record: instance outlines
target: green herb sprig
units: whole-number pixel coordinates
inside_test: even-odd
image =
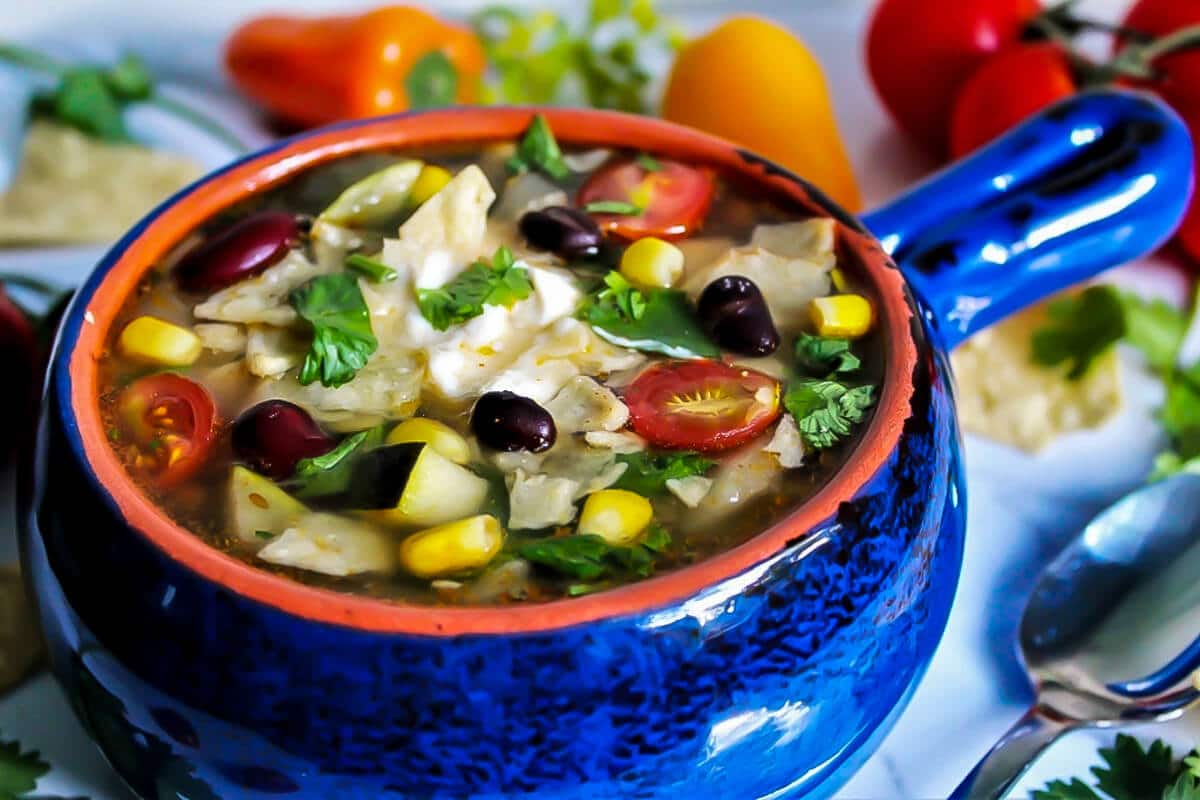
[[[796,421],[801,437],[808,446],[817,450],[831,447],[849,436],[856,425],[864,419],[866,411],[875,404],[875,387],[870,385],[852,387],[835,380],[806,379],[792,382],[783,397],[784,406]]]
[[[309,323],[312,329],[312,340],[298,376],[299,383],[307,385],[319,380],[325,387],[336,387],[351,381],[379,346],[372,331],[369,312],[355,276],[349,272],[318,276],[293,291],[288,299],[301,318]]]
[[[589,323],[600,337],[616,345],[678,358],[719,357],[720,351],[703,332],[694,308],[685,293],[673,290],[655,289],[644,292],[635,287],[616,271],[611,271],[604,276],[601,288],[586,299],[577,315]]]
[[[482,314],[485,306],[509,306],[530,296],[533,288],[527,270],[516,265],[514,256],[508,248],[502,246],[496,252],[491,262],[477,261],[445,285],[436,289],[417,289],[418,305],[422,315],[435,329],[443,331],[454,325],[464,323]]]
[[[382,425],[346,436],[333,450],[319,456],[301,459],[297,464],[292,477],[288,483],[291,493],[302,499],[325,497],[340,494],[348,488],[353,472],[353,463],[356,457],[379,446],[384,442],[386,430]]]
[[[538,171],[555,180],[565,180],[571,172],[566,163],[560,148],[544,116],[537,113],[518,144],[516,153],[507,160],[506,167],[510,173],[517,174],[528,171]]]
[[[378,283],[395,281],[398,276],[396,270],[381,262],[361,254],[350,254],[345,261],[347,268],[362,275],[374,283]]]
[[[576,580],[590,581],[631,575],[644,578],[653,574],[657,559],[671,545],[670,533],[662,526],[653,523],[639,542],[627,547],[612,545],[600,536],[586,532],[563,537],[553,537],[526,541],[517,547],[518,556],[552,571]]]
[[[696,451],[677,451],[653,453],[645,451],[637,453],[618,455],[617,462],[627,464],[626,469],[613,487],[623,489],[647,496],[660,495],[667,491],[666,481],[704,475],[717,464]]]
[[[0,799],[5,800],[20,798],[35,790],[39,779],[50,771],[50,765],[41,756],[37,750],[24,750],[19,742],[14,740],[0,740]]]
[[[1067,781],[1056,779],[1032,794],[1032,800],[1200,800],[1200,758],[1194,750],[1182,760],[1176,761],[1171,747],[1158,739],[1146,748],[1132,736],[1118,734],[1112,747],[1100,749],[1099,754],[1102,764],[1090,768],[1090,783],[1077,777]]]

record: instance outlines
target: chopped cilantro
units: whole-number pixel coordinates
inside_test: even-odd
[[[634,287],[616,271],[611,271],[603,278],[603,288],[587,298],[579,314],[599,336],[614,344],[644,351],[664,354],[675,358],[718,357],[721,353],[703,332],[693,307],[684,293],[672,290],[654,289],[644,293]]]
[[[657,172],[661,171],[662,167],[661,163],[654,157],[646,153],[639,153],[636,159],[636,163],[648,172]]]
[[[588,321],[622,319],[628,321],[636,321],[643,318],[646,307],[646,296],[625,279],[618,271],[614,270],[607,273],[603,279],[604,288],[597,292],[587,308]]]
[[[262,530],[255,530],[255,536],[261,539],[269,540],[274,538],[274,534],[268,531]]]
[[[627,547],[612,545],[596,534],[584,533],[526,541],[518,547],[517,552],[522,558],[565,576],[584,582],[592,582],[602,578],[633,575],[645,578],[653,574],[656,560],[671,543],[670,534],[660,525],[652,524],[639,542]]]
[[[852,432],[854,426],[863,420],[866,410],[875,403],[875,386],[866,385],[851,388],[835,380],[802,379],[789,384],[782,403],[796,421],[802,438],[807,445],[815,449],[823,449],[833,446]]]
[[[363,275],[374,283],[389,282],[397,279],[398,274],[394,269],[379,261],[360,254],[352,254],[346,258],[345,265],[350,269]]]
[[[308,385],[319,379],[324,386],[335,387],[350,382],[377,349],[378,343],[372,332],[369,312],[354,274],[338,273],[318,276],[293,291],[289,299],[299,316],[311,325],[313,333],[309,352],[306,356],[298,377],[300,384]]]
[[[1033,792],[1032,800],[1200,800],[1200,761],[1194,752],[1181,761],[1175,759],[1171,748],[1159,739],[1145,749],[1133,736],[1119,734],[1112,747],[1099,750],[1102,765],[1093,767],[1090,771],[1095,780],[1094,787],[1078,777],[1069,781],[1056,780]]]
[[[437,330],[447,330],[451,325],[464,323],[482,314],[485,305],[508,306],[529,296],[532,290],[527,271],[515,265],[514,256],[508,248],[502,246],[496,252],[491,262],[477,261],[445,285],[436,289],[417,289],[418,305],[423,317]]]
[[[806,373],[815,376],[825,376],[856,371],[861,365],[861,361],[851,350],[851,342],[845,339],[820,337],[801,332],[795,346],[795,353],[798,364]]]
[[[35,790],[38,780],[49,772],[50,766],[36,750],[23,751],[19,742],[0,740],[0,798],[17,798]]]
[[[516,174],[532,170],[541,172],[554,180],[564,180],[569,176],[570,172],[557,142],[544,116],[536,114],[517,147],[516,153],[506,161],[506,166],[511,173]]]
[[[355,457],[377,447],[384,442],[386,429],[382,426],[358,432],[346,437],[332,450],[319,456],[301,459],[297,464],[289,485],[293,494],[302,499],[335,495],[347,490],[351,479]]]
[[[696,451],[673,451],[657,453],[641,452],[617,456],[617,461],[628,465],[613,488],[625,489],[648,497],[665,493],[667,481],[705,474],[716,464]]]
[[[600,200],[587,203],[584,210],[589,213],[631,216],[638,216],[642,214],[644,210],[639,206],[629,202],[614,200]]]

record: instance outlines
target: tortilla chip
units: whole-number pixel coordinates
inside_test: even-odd
[[[24,158],[14,184],[0,196],[0,246],[108,242],[120,237],[155,205],[202,174],[202,168],[184,158],[135,145],[102,142],[71,128],[37,119],[30,125],[25,142]]]
[[[957,397],[959,418],[964,430],[1028,451],[1039,450],[1068,432],[1099,427],[1118,413],[1123,403],[1120,359],[1114,347],[1095,361],[1082,379],[1073,382],[1066,379],[1067,366],[1048,368],[1034,364],[1031,359],[1031,336],[1046,320],[1046,305],[1042,304],[1014,316],[974,336],[956,349],[951,358],[958,388]]]

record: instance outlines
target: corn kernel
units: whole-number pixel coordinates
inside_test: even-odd
[[[422,169],[409,192],[409,204],[414,207],[421,205],[447,185],[452,178],[451,173],[445,169],[435,165],[427,164]]]
[[[819,335],[826,337],[843,338],[858,338],[868,333],[873,321],[872,305],[863,297],[854,293],[815,298],[811,304],[811,315]]]
[[[195,362],[202,352],[202,341],[189,330],[150,316],[141,316],[128,323],[120,334],[118,345],[123,355],[145,362],[167,366],[186,366]]]
[[[612,545],[623,545],[631,542],[647,528],[653,518],[653,508],[647,499],[631,491],[616,489],[607,489],[595,492],[588,496],[584,504],[577,527],[578,533],[598,535]]]
[[[648,287],[668,288],[675,284],[683,274],[685,258],[683,252],[673,244],[654,237],[645,237],[636,241],[627,248],[621,257],[619,271],[627,279],[633,283]]]
[[[504,531],[497,519],[489,515],[479,515],[416,532],[407,538],[399,545],[399,561],[409,573],[422,578],[432,578],[455,574],[487,565],[503,546]]]
[[[830,273],[830,277],[835,290],[839,293],[846,293],[848,289],[848,283],[844,273],[840,268],[834,267]]]
[[[428,444],[440,455],[457,464],[466,464],[471,458],[470,446],[462,436],[447,425],[439,421],[423,417],[413,417],[398,424],[389,434],[386,441],[388,445],[415,442]]]

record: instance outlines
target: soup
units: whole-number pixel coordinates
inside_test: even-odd
[[[231,556],[306,584],[395,601],[437,604],[531,603],[590,594],[684,567],[740,544],[788,514],[832,477],[868,422],[884,364],[871,301],[848,265],[838,265],[835,221],[812,217],[708,167],[632,150],[562,151],[540,116],[519,142],[433,152],[354,155],[319,166],[215,218],[148,272],[113,324],[101,363],[101,409],[111,446],[135,482],[177,523]]]

